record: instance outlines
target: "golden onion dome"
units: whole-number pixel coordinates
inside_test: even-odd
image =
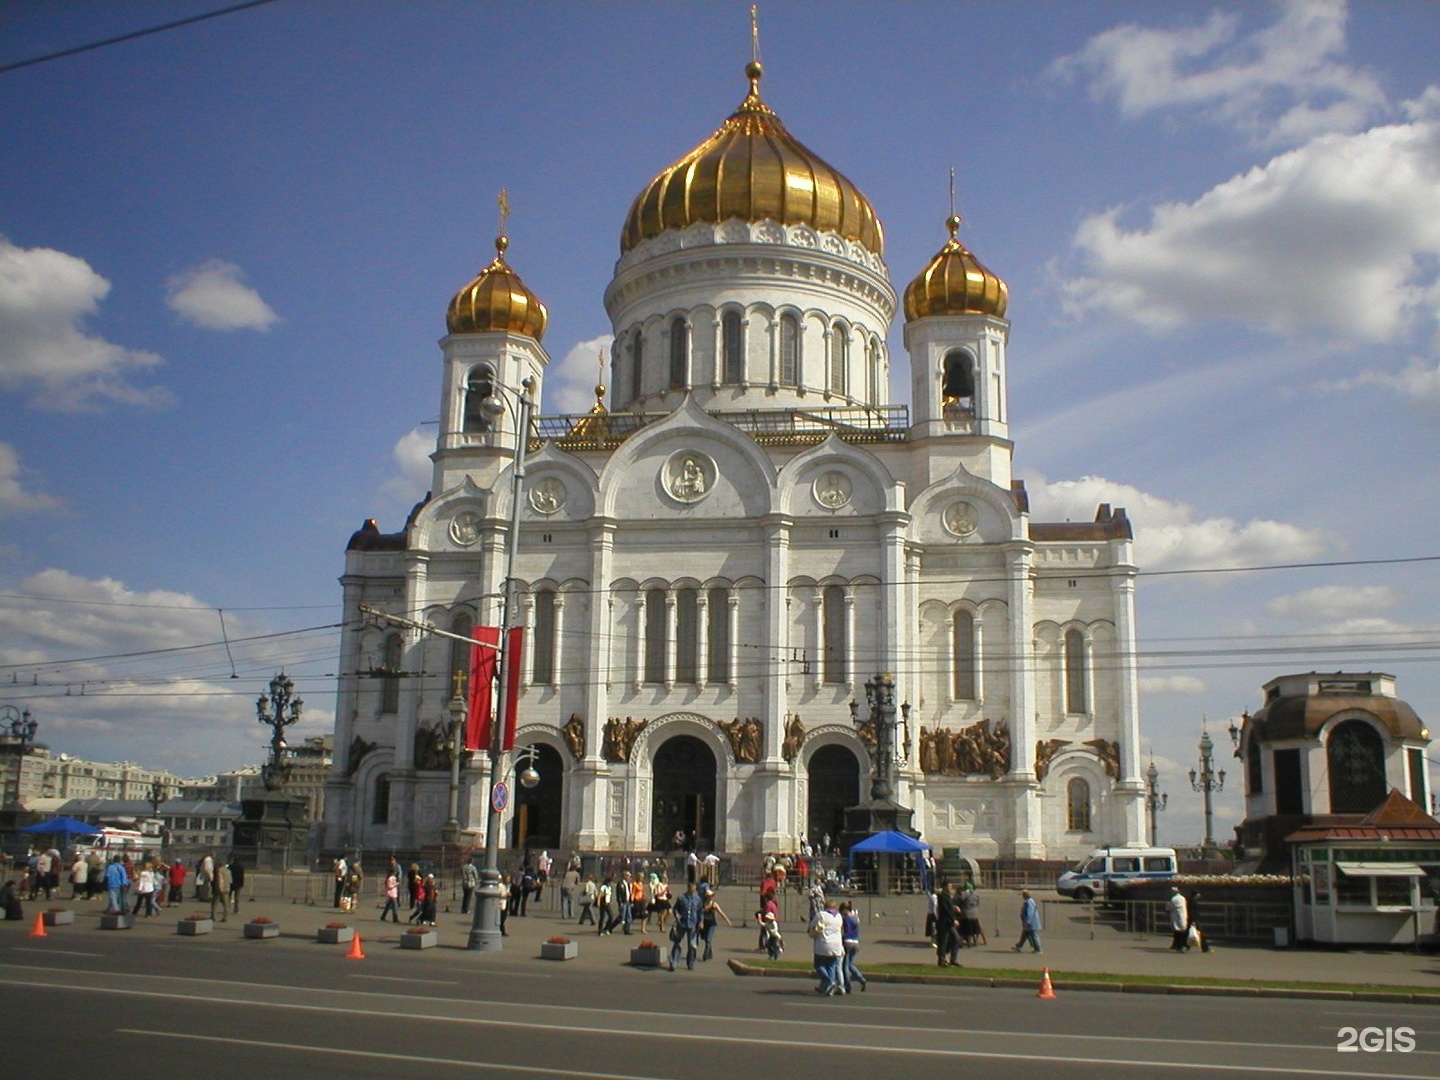
[[[496,256],[492,262],[454,296],[447,311],[447,326],[450,334],[478,333],[498,331],[511,332],[541,340],[549,317],[546,308],[505,261],[504,255],[509,240],[503,235],[496,239]]]
[[[856,186],[790,135],[776,114],[761,100],[758,85],[764,69],[754,61],[745,68],[751,89],[738,108],[711,137],[655,177],[633,201],[621,238],[621,254],[668,230],[685,228],[697,222],[720,223],[733,218],[754,222],[770,219],[785,225],[803,224],[856,241],[878,256],[883,256],[883,228],[872,206]]]
[[[920,274],[909,284],[904,293],[904,313],[907,321],[933,316],[982,314],[1003,318],[1008,305],[1008,288],[1005,282],[982,265],[956,237],[962,219],[952,214],[945,223],[951,237]]]

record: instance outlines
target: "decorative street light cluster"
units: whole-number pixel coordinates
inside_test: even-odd
[[[261,773],[266,791],[279,791],[290,773],[290,765],[285,759],[286,745],[283,734],[284,729],[296,723],[300,718],[303,701],[293,697],[294,683],[283,671],[270,680],[268,696],[262,693],[256,704],[258,722],[272,728],[270,747],[270,759],[262,766]]]
[[[1223,790],[1226,773],[1223,769],[1217,772],[1214,768],[1213,743],[1206,729],[1202,726],[1202,735],[1197,747],[1200,752],[1199,771],[1192,768],[1189,772],[1189,778],[1193,789],[1203,794],[1204,816],[1204,836],[1202,847],[1207,856],[1215,852],[1216,846],[1213,836],[1213,820],[1212,795]]]
[[[1168,793],[1159,793],[1158,788],[1159,773],[1153,757],[1146,771],[1147,789],[1145,804],[1148,815],[1150,838],[1150,842],[1152,846],[1158,845],[1157,813],[1166,809],[1168,802]]]
[[[0,705],[0,727],[7,729],[7,733],[18,749],[15,770],[15,803],[20,801],[23,778],[24,760],[28,752],[28,746],[33,741],[38,728],[38,723],[27,708],[23,712],[14,705]]]

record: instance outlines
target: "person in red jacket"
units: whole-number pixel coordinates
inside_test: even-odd
[[[187,872],[186,868],[181,860],[177,858],[169,867],[168,876],[169,889],[168,904],[180,904],[183,899],[183,888]]]

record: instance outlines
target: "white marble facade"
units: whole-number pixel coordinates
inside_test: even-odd
[[[899,734],[899,795],[926,841],[976,857],[1070,858],[1099,844],[1143,840],[1131,531],[1123,511],[1100,507],[1093,523],[1036,523],[1011,469],[1004,309],[971,309],[964,300],[904,323],[912,397],[909,408],[890,406],[888,335],[899,301],[880,251],[816,224],[735,218],[662,229],[626,249],[604,298],[615,335],[604,400],[589,417],[542,417],[533,431],[524,477],[516,571],[527,632],[519,742],[541,746],[542,785],[506,811],[506,842],[616,852],[662,847],[675,824],[725,853],[793,849],[803,835],[836,832],[836,809],[869,793],[869,753],[863,683],[891,671],[909,723]],[[499,623],[517,420],[512,392],[531,377],[543,410],[543,319],[454,331],[441,340],[441,404],[432,489],[398,533],[367,523],[347,549],[334,771],[327,789],[326,845],[410,849],[439,841],[451,790],[442,733],[461,655],[448,639],[380,626],[357,611],[363,603],[449,630]],[[462,770],[459,824],[473,840],[483,828],[488,780],[479,754]],[[471,398],[495,385],[512,407],[482,422]]]

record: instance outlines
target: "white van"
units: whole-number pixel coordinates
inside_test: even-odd
[[[1163,879],[1175,876],[1177,872],[1177,857],[1174,849],[1151,847],[1108,847],[1093,850],[1075,869],[1063,872],[1057,880],[1056,889],[1061,896],[1087,901],[1106,895],[1108,883],[1112,881]]]
[[[105,826],[99,828],[96,835],[77,837],[76,853],[85,857],[95,851],[107,859],[114,855],[130,854],[132,858],[143,853],[159,852],[161,848],[160,838],[144,835],[138,830]]]

